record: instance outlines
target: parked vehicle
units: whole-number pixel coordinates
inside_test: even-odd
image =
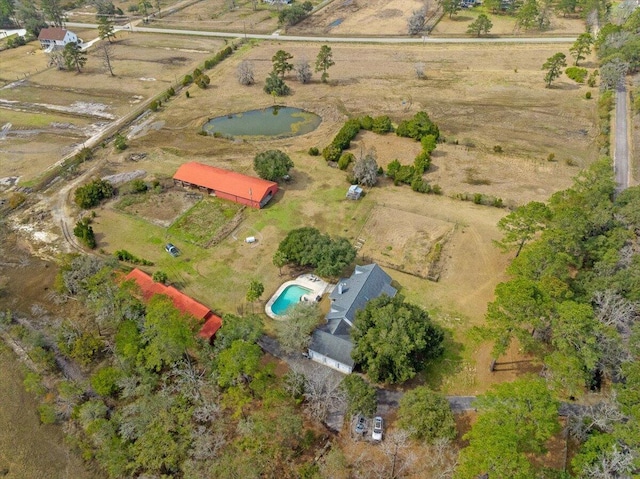
[[[366,427],[366,420],[364,416],[360,415],[358,415],[354,429],[354,432],[359,435],[363,435],[365,431]]]
[[[166,243],[165,249],[168,253],[174,257],[177,257],[180,253],[180,252],[177,247],[175,247],[172,243],[168,243],[167,245]]]
[[[383,421],[382,417],[378,416],[374,418],[374,424],[372,432],[372,439],[375,441],[381,441],[383,437]]]

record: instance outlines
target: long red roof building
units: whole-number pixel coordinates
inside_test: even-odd
[[[218,197],[256,208],[263,208],[278,191],[278,184],[273,182],[196,162],[190,162],[181,165],[173,177],[175,182],[183,186],[190,186],[208,190],[208,194],[214,194]]]
[[[149,275],[138,269],[134,268],[125,278],[127,280],[133,280],[140,288],[144,300],[149,301],[155,294],[162,294],[168,296],[172,301],[175,307],[183,313],[187,313],[199,320],[205,322],[200,331],[199,336],[206,340],[210,340],[220,328],[222,324],[222,319],[216,315],[207,307],[193,299],[171,286],[166,286],[153,280]]]

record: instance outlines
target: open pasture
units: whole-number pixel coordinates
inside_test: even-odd
[[[256,33],[271,33],[278,29],[278,11],[276,7],[271,7],[264,3],[245,0],[230,2],[226,0],[209,0],[205,2],[198,2],[169,15],[152,19],[151,25],[160,28],[171,28],[197,30],[205,30]],[[231,8],[231,3],[236,7]]]
[[[505,13],[495,14],[480,6],[472,8],[463,9],[453,16],[444,15],[431,32],[432,36],[466,36],[469,25],[482,13],[486,14],[490,19],[493,25],[488,36],[577,36],[585,31],[584,20],[575,16],[567,17],[551,13],[549,27],[542,31],[534,29],[530,30],[519,29],[516,25],[516,17]]]
[[[118,32],[117,40],[112,44],[114,77],[106,73],[94,47],[89,50],[87,63],[81,74],[47,68],[48,56],[33,42],[26,46],[1,52],[0,57],[3,67],[0,72],[0,79],[5,85],[0,91],[1,128],[7,123],[13,124],[0,144],[0,177],[11,176],[19,172],[23,183],[33,179],[86,139],[102,130],[112,122],[134,110],[137,105],[167,89],[220,48],[223,40],[194,38],[167,38],[163,36]]]
[[[389,267],[424,278],[430,274],[431,258],[434,262],[438,258],[433,257],[453,232],[454,224],[431,217],[427,213],[424,215],[378,205],[373,209],[356,241],[363,244],[358,253],[367,259]]]

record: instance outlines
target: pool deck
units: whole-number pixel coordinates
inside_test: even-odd
[[[265,307],[265,313],[271,318],[277,320],[283,320],[287,317],[274,314],[271,308],[276,300],[289,285],[297,285],[310,290],[310,293],[303,295],[303,300],[314,302],[317,297],[321,297],[324,293],[331,289],[331,284],[326,282],[320,278],[313,274],[304,274],[292,280],[288,281],[282,284],[271,298],[270,298]]]

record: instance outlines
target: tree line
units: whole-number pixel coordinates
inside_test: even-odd
[[[514,340],[527,351],[538,356],[544,365],[545,386],[557,397],[568,399],[580,398],[589,391],[610,387],[616,394],[604,398],[597,406],[578,410],[570,420],[570,432],[583,444],[572,464],[580,477],[625,477],[635,468],[640,440],[637,412],[628,401],[638,390],[638,350],[640,303],[640,263],[637,251],[640,229],[640,217],[637,212],[640,199],[640,189],[635,187],[616,194],[610,158],[603,158],[579,175],[571,188],[554,194],[547,204],[530,203],[515,210],[500,221],[499,226],[505,233],[501,245],[506,248],[516,248],[517,254],[508,269],[511,279],[497,286],[494,301],[488,305],[486,335],[494,340],[494,354],[498,359]]]

